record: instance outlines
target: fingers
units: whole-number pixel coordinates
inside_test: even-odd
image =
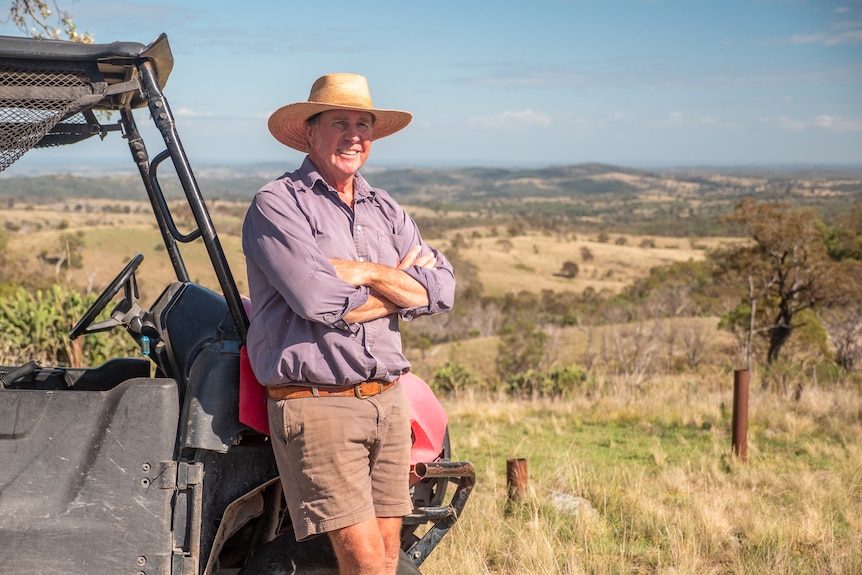
[[[415,261],[421,250],[421,246],[417,245],[410,249],[398,265],[398,269],[405,269],[415,265]]]
[[[436,256],[432,253],[429,253],[422,256],[415,261],[414,265],[425,268],[432,268],[436,266],[437,260]]]
[[[403,270],[413,266],[417,266],[425,268],[431,268],[436,267],[437,259],[433,252],[430,252],[422,256],[418,256],[422,247],[417,245],[412,248],[399,263],[398,268]]]

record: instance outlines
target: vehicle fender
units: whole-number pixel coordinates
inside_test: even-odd
[[[410,460],[411,468],[417,463],[434,461],[438,459],[442,451],[448,423],[448,417],[443,407],[428,384],[413,373],[409,372],[401,376],[400,380],[409,403],[411,414],[411,426],[413,437]],[[416,477],[411,473],[411,481]]]

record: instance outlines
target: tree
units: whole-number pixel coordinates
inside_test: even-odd
[[[851,372],[862,364],[862,304],[859,297],[859,286],[862,281],[862,261],[855,259],[847,259],[841,261],[837,269],[838,273],[835,282],[835,296],[831,307],[820,311],[819,316],[826,334],[834,349],[836,364],[846,371]]]
[[[771,363],[778,359],[782,347],[798,325],[793,322],[799,312],[829,302],[832,272],[835,263],[828,256],[817,213],[809,208],[793,208],[781,203],[758,203],[750,199],[743,199],[733,212],[721,219],[727,222],[735,222],[743,225],[754,243],[730,249],[717,259],[719,266],[718,275],[747,294],[739,299],[747,300],[744,305],[757,304],[758,321],[762,325],[756,331],[765,333],[768,341],[767,361]]]
[[[514,375],[532,370],[539,370],[544,359],[547,344],[548,336],[536,322],[534,318],[524,314],[519,314],[513,318],[508,318],[499,331],[499,338],[497,360],[497,368],[501,381],[505,381]]]
[[[69,12],[60,9],[56,1],[48,2],[44,0],[12,0],[10,5],[8,18],[0,21],[5,22],[11,21],[20,30],[34,37],[43,38],[60,39],[61,34],[65,34],[66,38],[75,42],[92,43],[94,38],[90,32],[80,33],[74,21],[74,16]]]
[[[561,270],[558,274],[559,275],[566,278],[575,278],[579,272],[579,266],[575,262],[567,261],[563,263]]]
[[[498,332],[499,340],[496,364],[500,381],[505,382],[513,375],[530,370],[540,370],[546,354],[548,335],[541,328],[539,315],[541,306],[539,298],[534,294],[523,291],[517,294],[507,293],[500,303],[503,322]]]
[[[836,260],[841,261],[851,259],[862,260],[862,203],[856,203],[853,209],[841,215],[835,227],[827,229],[827,248],[831,257]]]
[[[838,308],[825,310],[820,316],[829,339],[835,350],[835,361],[837,365],[847,372],[853,372],[862,360],[862,323],[862,306],[857,305],[853,308]]]

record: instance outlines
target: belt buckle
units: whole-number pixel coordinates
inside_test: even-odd
[[[375,395],[379,394],[382,390],[383,384],[380,382],[364,382],[354,386],[354,395],[359,399],[366,399]],[[364,395],[361,388],[362,384],[363,385],[367,383],[375,383],[379,386],[377,392],[369,395]]]

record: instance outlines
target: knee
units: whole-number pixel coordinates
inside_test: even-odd
[[[386,572],[387,560],[387,554],[383,540],[379,537],[343,537],[344,533],[331,533],[330,535],[339,565],[339,573],[344,574],[355,574],[370,575],[382,574]]]

